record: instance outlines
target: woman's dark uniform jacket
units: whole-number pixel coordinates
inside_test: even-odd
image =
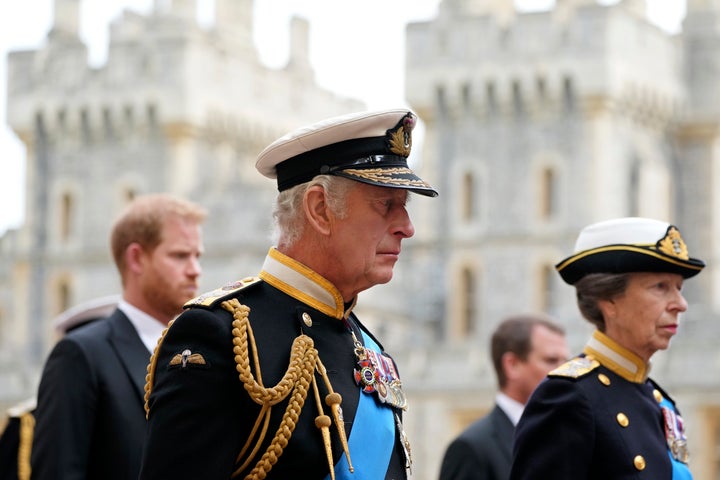
[[[249,317],[259,356],[263,386],[270,387],[276,385],[288,368],[292,341],[302,332],[313,339],[334,390],[342,395],[342,409],[347,437],[351,436],[354,423],[361,421],[355,415],[361,393],[353,375],[355,364],[353,340],[343,320],[325,314],[263,281],[255,281],[213,301],[209,306],[188,309],[173,322],[156,353],[157,361],[152,392],[149,398],[149,426],[140,478],[144,480],[178,478],[213,480],[229,478],[236,467],[235,462],[260,412],[260,407],[250,399],[239,379],[233,352],[232,316],[219,305],[224,300],[235,298],[250,308]],[[271,479],[323,479],[329,474],[329,468],[321,433],[314,423],[318,412],[312,390],[307,397],[290,441],[266,478]],[[397,435],[385,479],[406,479],[403,450]],[[255,460],[260,457],[275,434],[287,404],[286,400],[273,408],[267,435]],[[331,428],[333,463],[337,463],[343,451],[334,424]],[[195,354],[195,362],[170,366],[171,359],[186,349]],[[359,340],[361,325],[352,313],[349,320]],[[243,478],[254,465],[254,461],[236,478]],[[350,455],[357,470],[361,456]],[[310,316],[313,325],[307,326],[302,316]]]
[[[524,411],[516,430],[511,480],[545,479],[562,480],[596,479],[601,480],[623,480],[627,479],[670,480],[673,476],[660,401],[664,398],[670,402],[677,415],[674,403],[656,383],[645,376],[643,370],[631,375],[605,359],[596,360],[583,354],[555,370],[537,387]],[[597,330],[592,338],[604,338]]]

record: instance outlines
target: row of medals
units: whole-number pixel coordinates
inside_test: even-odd
[[[402,389],[402,385],[392,359],[388,356],[368,349],[358,341],[353,332],[357,367],[354,372],[355,380],[365,393],[369,394],[376,393],[378,398],[382,402],[403,410],[407,410],[407,399]],[[397,429],[402,444],[406,462],[406,469],[411,470],[412,463],[410,444],[399,415],[393,412]]]

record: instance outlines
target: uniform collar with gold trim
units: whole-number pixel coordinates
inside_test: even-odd
[[[640,357],[623,347],[606,335],[601,332],[596,330],[584,348],[583,352],[588,356],[592,357],[597,360],[604,366],[625,379],[635,383],[643,383],[648,377],[650,368],[650,364],[643,361]]]
[[[329,316],[339,319],[347,318],[355,304],[356,298],[346,311],[342,296],[332,283],[310,268],[280,252],[272,246],[269,251],[259,275],[264,281],[294,298]]]

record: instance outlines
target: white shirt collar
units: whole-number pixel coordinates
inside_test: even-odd
[[[495,399],[497,404],[505,413],[511,421],[515,427],[519,421],[524,409],[524,405],[511,398],[502,392],[498,392]]]
[[[124,313],[132,324],[149,352],[153,352],[162,333],[167,326],[148,314],[127,302],[124,298],[118,302],[118,309]]]

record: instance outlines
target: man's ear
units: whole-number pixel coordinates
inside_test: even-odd
[[[518,356],[514,353],[509,351],[504,353],[501,358],[501,364],[507,378],[515,380],[518,371],[516,367],[522,363]]]
[[[329,235],[331,230],[331,216],[326,199],[326,194],[324,188],[318,185],[316,185],[307,189],[303,197],[303,208],[308,222],[311,227],[319,233],[323,235]]]
[[[125,253],[125,259],[126,267],[129,272],[139,273],[143,270],[145,252],[139,243],[133,242],[126,248]]]

